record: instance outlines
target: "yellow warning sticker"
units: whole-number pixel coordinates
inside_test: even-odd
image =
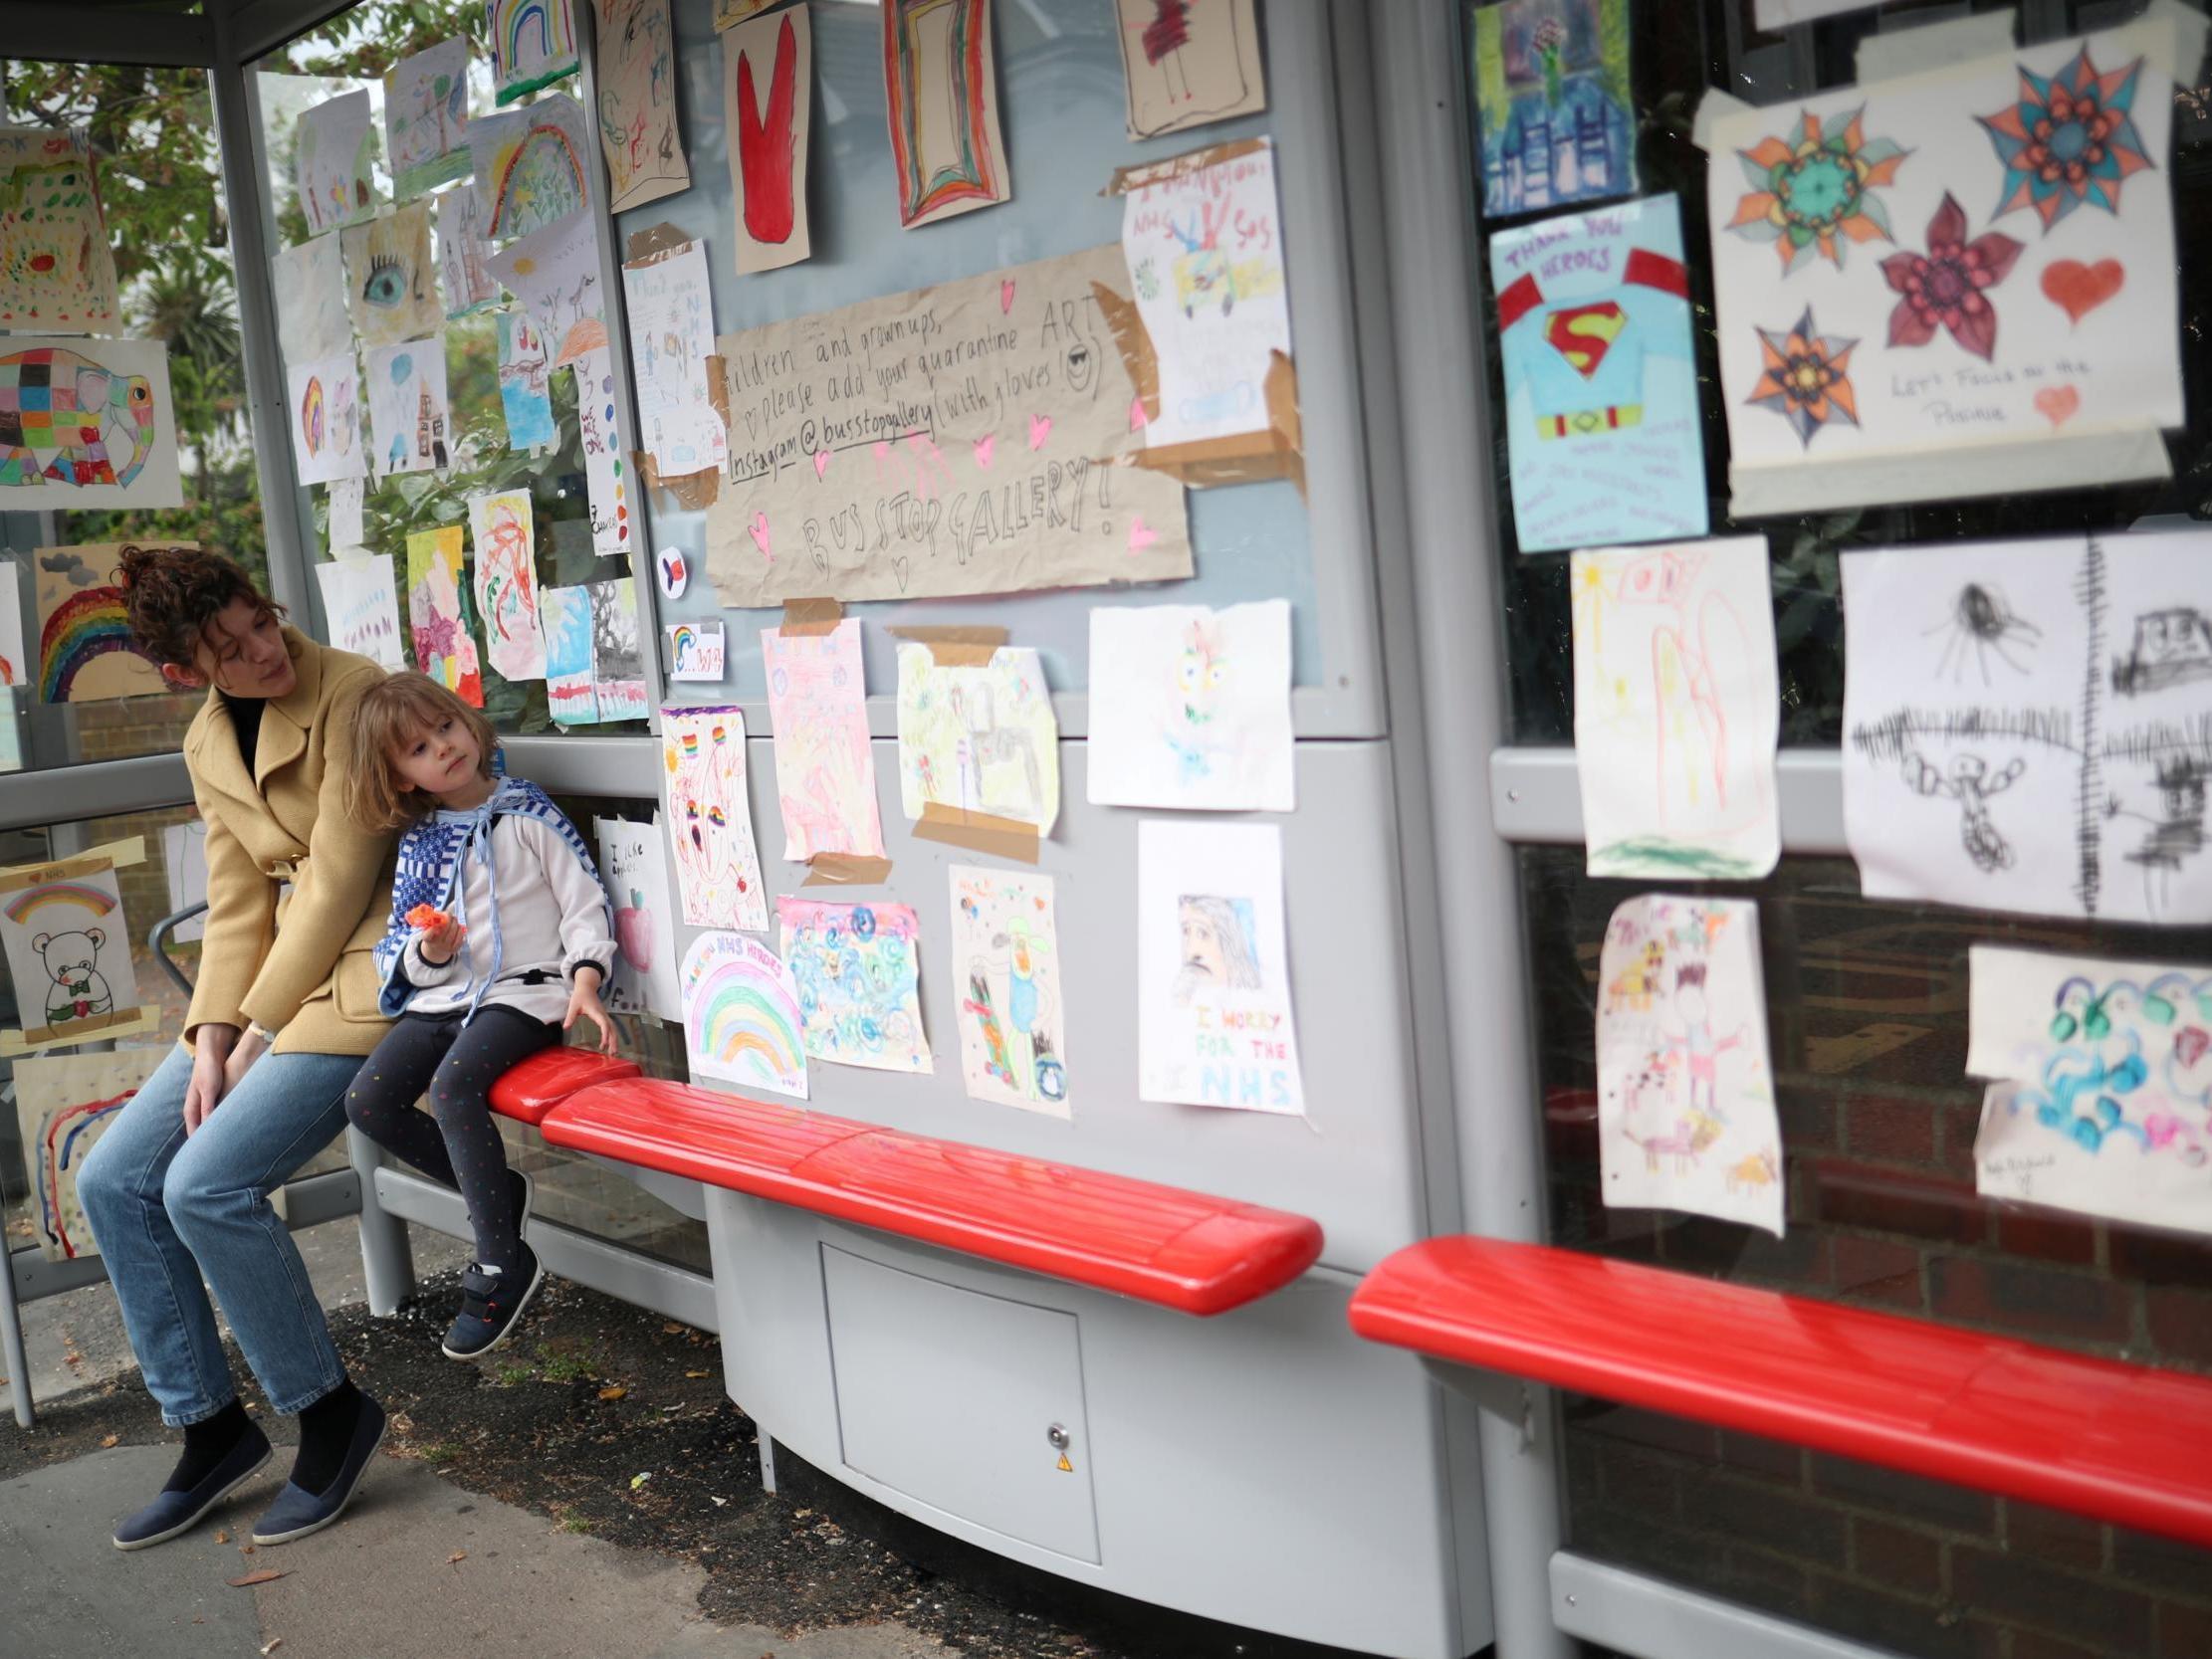
[[[1074,1472],[1072,1463],[1064,1452],[1058,1457],[1057,1468],[1060,1472]]]

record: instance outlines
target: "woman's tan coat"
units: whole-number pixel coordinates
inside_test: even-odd
[[[385,671],[369,659],[324,646],[288,626],[283,632],[298,675],[293,692],[265,703],[253,774],[249,777],[228,708],[213,690],[184,737],[184,752],[206,829],[207,911],[199,975],[186,1023],[186,1040],[203,1023],[243,1026],[249,1019],[278,1034],[274,1051],[366,1055],[388,1026],[377,1010],[378,980],[370,952],[387,926],[395,838],[354,826],[345,809],[345,782],[359,698]],[[280,906],[278,889],[287,880],[293,891]]]

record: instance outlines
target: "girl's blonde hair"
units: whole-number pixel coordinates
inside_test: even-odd
[[[480,748],[479,773],[490,779],[498,737],[484,715],[420,672],[407,671],[393,674],[363,693],[356,711],[347,798],[349,813],[361,827],[380,831],[401,828],[428,815],[439,805],[436,797],[402,782],[396,774],[391,751],[450,718],[460,720]]]

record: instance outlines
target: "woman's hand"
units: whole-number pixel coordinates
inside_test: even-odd
[[[234,1044],[224,1069],[223,1091],[226,1096],[237,1088],[250,1067],[269,1048],[269,1038],[250,1024]]]
[[[214,1110],[228,1090],[227,1065],[239,1037],[238,1028],[225,1024],[202,1023],[193,1034],[193,1067],[183,1103],[183,1123],[188,1139]]]
[[[588,1017],[600,1033],[599,1050],[604,1054],[614,1054],[617,1044],[616,1034],[598,993],[598,971],[595,966],[587,965],[578,969],[562,1024],[563,1031],[570,1029],[579,1016]]]
[[[441,966],[452,960],[458,949],[465,928],[456,918],[447,915],[436,925],[419,933],[419,947],[424,960],[434,965]]]

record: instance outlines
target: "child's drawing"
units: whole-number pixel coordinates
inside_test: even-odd
[[[77,1192],[77,1176],[89,1152],[124,1105],[167,1056],[165,1047],[140,1047],[96,1054],[23,1058],[14,1062],[13,1079],[30,1197],[29,1220],[43,1257],[50,1262],[100,1255]]]
[[[686,952],[681,970],[686,1046],[692,1077],[717,1079],[804,1099],[808,1096],[806,1051],[802,1043],[798,993],[790,968],[767,945],[734,933],[711,932],[698,934]]]
[[[595,724],[600,718],[593,679],[591,599],[587,585],[540,588],[541,621],[547,660],[546,674],[550,715],[557,726]]]
[[[1046,838],[1056,820],[1059,806],[1058,728],[1036,650],[1000,646],[980,661],[943,662],[930,645],[902,643],[899,649],[899,751],[903,810],[910,820],[990,822],[983,826]]]
[[[929,1073],[935,1070],[919,1005],[919,921],[912,907],[892,904],[843,904],[787,897],[776,900],[782,955],[796,987],[808,1058],[895,1072]]]
[[[606,1005],[616,1012],[647,1012],[672,1022],[683,1019],[683,1002],[676,949],[675,908],[670,891],[661,821],[657,814],[649,824],[608,818],[594,820],[599,868],[612,903],[617,953]]]
[[[502,106],[578,71],[579,62],[570,0],[486,0],[486,22],[492,53],[496,102]]]
[[[448,318],[469,314],[498,303],[501,292],[487,264],[493,250],[486,238],[484,210],[473,185],[463,185],[436,196],[436,243],[441,285]]]
[[[2156,7],[2133,22],[2088,36],[1977,55],[1777,105],[1718,113],[1706,141],[1721,402],[1728,416],[1732,513],[1736,519],[1856,506],[2109,485],[2171,471],[2158,431],[2183,423],[2173,199],[2168,172],[2176,84],[2194,86],[2201,38],[2173,13]]]
[[[37,548],[34,591],[39,630],[38,699],[45,703],[84,702],[161,694],[170,690],[153,661],[136,647],[129,625],[124,595],[114,580],[121,558],[122,543]]]
[[[725,112],[736,215],[735,265],[742,275],[777,269],[809,258],[810,240],[806,190],[812,103],[811,23],[808,8],[796,5],[760,20],[735,24],[723,39]]]
[[[859,620],[846,618],[826,634],[786,635],[778,627],[763,629],[761,636],[774,738],[778,793],[785,834],[784,859],[806,861],[823,852],[879,857],[884,853],[872,749],[868,730]]]
[[[288,377],[292,451],[297,480],[305,486],[366,477],[366,463],[361,432],[361,396],[354,356],[347,350],[327,360],[309,362],[289,368]]]
[[[587,502],[594,549],[599,555],[619,555],[631,549],[628,486],[629,466],[617,419],[616,390],[607,348],[603,344],[576,357],[573,372],[577,401],[580,442],[584,458]]]
[[[970,1099],[999,1103],[1067,1119],[1071,1114],[1067,1068],[1065,996],[1056,936],[1053,879],[1048,876],[954,864],[951,868],[954,978],[964,1082]]]
[[[533,317],[549,342],[551,367],[557,368],[607,344],[595,228],[591,215],[580,213],[522,238],[487,259],[487,268]]]
[[[0,338],[0,511],[52,513],[106,508],[162,509],[182,506],[183,496],[166,346],[162,340],[111,340],[85,338],[31,345]]]
[[[1869,896],[1905,897],[2040,914],[2171,923],[2212,920],[2212,864],[2205,856],[2207,778],[2212,776],[2212,641],[2201,619],[2212,610],[2211,538],[2198,531],[1857,552],[1842,560],[1846,616],[1845,798],[1847,832]]]
[[[664,801],[686,922],[693,926],[766,932],[768,916],[747,788],[746,730],[742,711],[733,708],[664,708],[661,713]]]
[[[1474,78],[1483,212],[1493,218],[1633,192],[1637,189],[1634,107],[1630,88],[1630,24],[1628,0],[1501,0],[1473,11]]]
[[[628,575],[586,584],[590,597],[593,690],[599,722],[647,719],[648,707],[634,578]]]
[[[1671,195],[1537,223],[1491,236],[1489,244],[1506,392],[1506,424],[1517,538],[1522,553],[1703,535],[1709,525],[1699,390],[1691,350],[1689,288],[1677,199]]]
[[[354,331],[364,346],[386,346],[436,333],[444,318],[432,246],[428,203],[417,201],[338,233],[345,268],[347,303]]]
[[[498,313],[499,355],[498,377],[510,449],[529,451],[553,445],[559,440],[551,400],[549,355],[544,336],[528,312],[504,310]]]
[[[1291,704],[1290,603],[1274,599],[1227,607],[1178,606],[1092,609],[1090,636],[1091,725],[1087,752],[1087,796],[1092,803],[1193,809],[1291,811],[1295,805]]]
[[[454,460],[443,331],[424,338],[368,350],[364,368],[371,447],[370,456],[378,480],[404,473],[447,470]]]
[[[288,366],[323,360],[351,351],[354,342],[347,307],[340,239],[334,234],[316,237],[273,254],[270,263],[281,354]]]
[[[1596,1039],[1599,1073],[1599,1127],[1604,1202],[1610,1207],[1656,1207],[1691,1211],[1784,1233],[1780,1137],[1768,1054],[1755,907],[1751,902],[1646,895],[1624,902],[1613,914],[1601,952]]]
[[[1970,951],[1971,1074],[1991,1079],[1975,1147],[1978,1191],[2147,1226],[2212,1233],[2212,975],[2200,966],[2114,961],[1977,945]]]
[[[475,596],[485,629],[489,665],[510,682],[543,678],[546,672],[546,651],[539,618],[533,503],[527,489],[476,496],[469,501],[471,538],[475,553]]]
[[[686,621],[666,625],[664,631],[668,652],[670,678],[675,681],[720,683],[726,676],[726,627],[722,621],[703,622]],[[774,716],[772,701],[772,713],[780,742],[781,720]],[[784,813],[787,825],[789,821],[789,808],[786,802]],[[774,698],[774,680],[771,676],[771,694]]]
[[[372,214],[377,202],[371,174],[370,97],[365,91],[355,91],[328,101],[304,112],[297,122],[295,141],[295,176],[300,205],[311,237],[366,218]]]
[[[639,430],[663,480],[726,467],[730,455],[727,432],[711,401],[708,360],[716,347],[705,244],[695,241],[622,267]]]
[[[1267,433],[1273,421],[1265,391],[1273,361],[1292,352],[1272,145],[1263,139],[1257,147],[1181,158],[1132,180],[1124,196],[1122,242],[1137,305],[1157,360],[1157,413],[1148,413],[1144,434],[1148,448]]]
[[[336,648],[371,658],[390,671],[406,667],[400,639],[392,557],[386,553],[366,557],[329,560],[317,565],[329,638]]]
[[[600,136],[611,180],[611,211],[619,213],[689,188],[691,179],[678,127],[669,0],[596,0],[595,67]]]
[[[463,603],[464,530],[455,524],[410,533],[407,538],[408,580],[408,610],[416,668],[473,707],[483,708],[483,689],[478,652]]]
[[[1781,851],[1773,772],[1779,726],[1779,695],[1765,538],[1753,536],[1667,546],[1576,552],[1571,561],[1577,760],[1591,875],[1657,879],[1751,879],[1771,871]]]
[[[1132,140],[1150,138],[1265,109],[1265,85],[1252,0],[1116,0],[1117,23],[1127,94],[1127,133]]]
[[[1140,1099],[1303,1116],[1304,1107],[1287,963],[1280,833],[1276,826],[1149,820],[1139,824],[1139,929]]]
[[[158,1015],[140,1004],[134,979],[128,922],[122,908],[114,866],[143,860],[143,843],[135,840],[103,846],[62,860],[0,871],[0,940],[16,995],[16,1010],[22,1029],[0,1032],[0,1055],[114,1038],[151,1027]]]
[[[385,76],[383,88],[387,158],[396,197],[414,197],[470,175],[471,160],[467,138],[467,118],[470,42],[466,36],[456,36],[399,61]]]
[[[102,207],[95,160],[86,131],[43,126],[0,126],[0,330],[11,332],[113,333],[119,328],[116,280],[111,242]]]
[[[476,119],[469,124],[469,147],[488,236],[501,242],[559,224],[583,213],[590,206],[587,122],[582,108],[571,97],[556,94],[522,108]]]
[[[882,43],[887,109],[901,224],[909,228],[1010,199],[1011,189],[1000,127],[990,0],[882,0]]]

